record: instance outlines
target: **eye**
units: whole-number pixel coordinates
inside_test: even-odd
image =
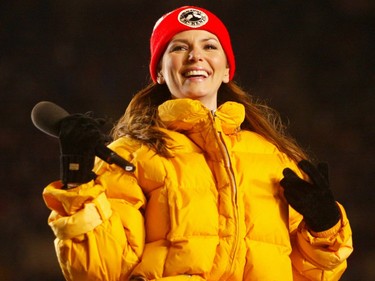
[[[203,47],[207,50],[217,50],[218,49],[216,45],[214,44],[207,44]]]
[[[188,47],[184,45],[180,45],[181,44],[177,45],[172,45],[170,48],[170,52],[173,52],[184,51],[188,49]]]

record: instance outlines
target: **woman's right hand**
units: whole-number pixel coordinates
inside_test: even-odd
[[[62,182],[66,186],[72,186],[87,182],[95,178],[96,176],[92,171],[95,159],[95,147],[99,144],[104,143],[105,137],[100,128],[102,124],[101,119],[95,119],[89,114],[73,114],[66,117],[60,121],[60,131],[59,136],[61,156],[60,157],[60,173]]]

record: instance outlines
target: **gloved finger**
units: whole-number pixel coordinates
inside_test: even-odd
[[[310,195],[311,188],[311,184],[310,184],[305,181],[300,182],[302,183],[295,184],[291,184],[289,183],[285,186],[283,186],[283,193],[285,198],[290,205],[295,209],[300,211],[305,208],[306,208],[305,204],[307,199]]]
[[[103,139],[104,143],[109,143],[113,141],[113,139],[110,135],[104,134],[103,135]]]
[[[294,186],[304,181],[294,172],[294,171],[289,168],[285,168],[283,171],[284,178],[280,181],[280,185],[284,187],[284,188],[287,187]]]
[[[326,181],[327,185],[329,185],[329,167],[327,162],[320,162],[322,163],[318,163],[317,167],[319,171],[322,175]]]
[[[298,209],[302,208],[304,204],[306,195],[303,191],[298,188],[286,188],[288,189],[284,189],[284,196],[287,201],[293,208]]]
[[[283,174],[284,178],[290,179],[291,180],[299,178],[295,172],[289,168],[285,168],[283,171]]]
[[[83,116],[84,116],[91,120],[99,127],[101,127],[107,123],[108,122],[108,118],[100,117],[95,117],[95,115],[93,111],[89,111],[83,114]]]
[[[303,160],[299,162],[298,165],[301,169],[303,171],[308,175],[310,179],[317,187],[324,188],[327,186],[327,182],[324,175],[319,171],[317,167],[316,167],[310,162],[306,160]]]
[[[289,168],[285,168],[283,171],[284,178],[285,177],[298,177],[296,173],[291,169]]]
[[[80,140],[84,141],[89,139],[104,142],[104,137],[95,119],[82,114],[74,114],[64,118],[64,119],[60,121],[60,125],[59,138],[65,140],[69,140],[69,139],[78,141]]]

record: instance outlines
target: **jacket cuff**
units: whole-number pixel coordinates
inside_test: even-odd
[[[334,251],[338,251],[338,249],[350,239],[351,235],[351,230],[347,216],[345,211],[341,205],[337,203],[340,209],[341,215],[341,219],[335,226],[330,229],[320,232],[313,232],[307,228],[306,224],[303,220],[299,226],[299,231],[300,235],[298,235],[299,244],[301,245],[306,243],[312,245],[323,248],[327,250]]]
[[[62,216],[68,216],[74,214],[80,210],[85,207],[85,204],[89,203],[96,199],[99,195],[105,192],[105,188],[97,184],[93,181],[78,186],[74,188],[68,189],[63,189],[63,185],[61,181],[57,181],[52,183],[45,188],[43,192],[43,198],[48,208],[56,212]]]
[[[48,219],[48,223],[52,229],[56,237],[63,240],[73,238],[91,231],[101,224],[106,220],[109,219],[112,214],[110,203],[106,197],[105,193],[101,193],[96,199],[91,202],[84,205],[84,208],[78,211],[74,214],[70,216],[60,216],[57,212],[53,211]]]
[[[341,223],[341,218],[334,226],[327,230],[323,231],[317,232],[310,230],[309,231],[312,236],[319,238],[325,238],[330,237],[336,235],[339,231],[341,227],[342,221]]]
[[[312,236],[316,237],[317,238],[328,238],[336,235],[340,230],[343,224],[344,224],[343,219],[345,216],[343,213],[343,209],[341,205],[338,203],[336,203],[340,214],[340,218],[338,222],[332,227],[326,230],[317,232],[310,229],[308,230]]]

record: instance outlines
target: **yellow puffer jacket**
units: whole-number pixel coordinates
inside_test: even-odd
[[[168,129],[163,129],[170,137],[169,144],[174,157],[167,159],[157,155],[145,146],[127,138],[122,138],[111,144],[111,148],[136,166],[135,174],[128,173],[115,166],[98,161],[95,171],[98,176],[95,180],[69,190],[61,190],[61,182],[55,182],[46,187],[43,195],[47,205],[52,211],[48,221],[56,236],[55,245],[60,265],[67,280],[248,280],[254,281],[281,280],[338,280],[346,267],[346,260],[352,251],[350,226],[341,205],[342,219],[333,229],[318,233],[310,233],[306,228],[300,215],[288,207],[279,184],[284,167],[290,167],[300,173],[295,164],[262,137],[252,132],[238,130],[244,119],[244,109],[242,105],[232,102],[225,103],[213,114],[198,101],[179,99],[169,101],[159,107],[159,114]]]

